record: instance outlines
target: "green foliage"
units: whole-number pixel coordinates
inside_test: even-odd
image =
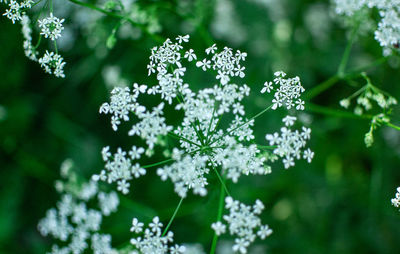
[[[39,220],[58,198],[54,190],[54,183],[59,177],[59,166],[65,158],[71,158],[80,168],[80,177],[88,178],[103,167],[100,152],[104,145],[127,147],[138,140],[126,138],[110,130],[108,118],[97,113],[100,105],[108,100],[110,87],[126,82],[155,83],[154,77],[148,77],[146,68],[150,48],[158,45],[161,38],[190,33],[191,47],[199,52],[213,41],[248,52],[246,81],[253,91],[245,104],[251,116],[263,109],[270,98],[258,95],[267,77],[273,78],[273,71],[284,68],[290,76],[299,75],[307,92],[306,112],[302,115],[303,121],[312,123],[313,132],[310,147],[316,152],[313,164],[298,163],[294,169],[272,168],[272,174],[265,177],[242,177],[236,188],[232,188],[233,195],[249,203],[258,198],[267,206],[261,220],[268,222],[275,232],[266,240],[256,242],[262,253],[397,253],[400,236],[400,214],[389,202],[400,183],[400,157],[399,106],[393,105],[391,109],[359,115],[341,107],[338,102],[363,88],[367,83],[395,98],[400,99],[400,85],[399,60],[398,56],[382,57],[381,48],[370,32],[351,34],[352,29],[343,27],[341,22],[326,15],[319,28],[309,16],[317,9],[322,13],[329,13],[330,4],[326,1],[277,1],[276,6],[266,7],[254,1],[230,1],[238,30],[223,35],[216,27],[217,8],[223,1],[139,1],[132,8],[138,15],[125,20],[118,17],[119,6],[116,1],[108,1],[103,5],[89,0],[85,8],[100,5],[106,13],[91,27],[76,28],[75,37],[65,48],[59,45],[59,50],[67,64],[65,68],[66,78],[61,80],[45,74],[37,63],[30,62],[23,54],[21,31],[2,16],[0,24],[0,78],[0,253],[44,253],[50,249],[51,241],[41,236],[36,228]],[[148,175],[136,183],[132,192],[126,197],[121,197],[120,214],[108,217],[103,223],[105,230],[114,235],[113,242],[115,246],[124,246],[129,239],[128,231],[133,216],[147,222],[156,215],[167,224],[179,202],[170,182],[161,182],[154,171],[148,170]],[[209,226],[216,219],[220,197],[219,180],[215,176],[209,196],[202,198],[191,195],[183,202],[171,226],[177,242],[198,242],[210,250],[213,232]],[[260,116],[254,132],[263,133],[273,131],[280,126],[280,117],[268,118]],[[213,78],[191,72],[188,82],[200,89],[206,83],[214,82]],[[110,66],[119,80],[115,84],[108,72]],[[164,151],[156,151],[156,155],[162,160]],[[143,164],[155,163],[144,159]],[[125,133],[129,127],[122,125]]]

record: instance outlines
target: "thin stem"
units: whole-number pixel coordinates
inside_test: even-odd
[[[215,163],[214,165],[214,161],[211,160],[210,162],[211,162],[213,170],[214,170],[218,178],[226,193],[230,196],[230,193],[227,188],[225,183],[225,179],[221,176],[216,168]]]
[[[346,118],[361,119],[371,119],[374,117],[371,115],[357,115],[350,112],[345,111],[337,109],[334,109],[318,105],[310,103],[309,102],[305,110],[326,115],[330,115],[338,117]]]
[[[153,167],[165,164],[169,162],[174,161],[174,160],[175,159],[172,158],[168,159],[155,163],[142,166],[140,167],[143,168],[144,168],[144,169]]]
[[[343,77],[345,73],[345,69],[348,62],[348,61],[353,43],[354,43],[360,24],[357,24],[353,30],[350,38],[347,44],[338,69],[337,73],[339,77]]]
[[[55,39],[54,41],[55,53],[58,54],[58,49],[57,44]]]
[[[164,40],[165,39],[160,36],[149,32],[147,28],[144,24],[140,24],[134,21],[130,18],[126,16],[106,10],[89,3],[82,2],[78,0],[68,0],[71,2],[81,6],[95,10],[104,14],[110,17],[121,19],[125,19],[131,23],[133,25],[139,28],[153,39],[154,41],[159,42],[163,42]]]
[[[388,57],[382,57],[377,60],[365,66],[358,68],[355,69],[340,77],[338,74],[335,75],[326,80],[312,88],[307,92],[304,95],[307,100],[310,100],[336,84],[338,81],[346,79],[353,78],[360,76],[362,71],[365,71],[377,66],[387,61]]]
[[[184,198],[182,197],[179,202],[178,205],[175,210],[171,218],[164,231],[162,234],[162,237],[166,234],[175,217],[177,213],[180,208]]]
[[[34,47],[36,50],[38,48],[41,42],[42,36],[43,35],[40,35],[37,43]]]
[[[338,75],[335,75],[330,78],[326,80],[318,85],[309,90],[305,95],[305,98],[309,100],[310,100],[324,91],[328,89],[339,81],[340,79]]]
[[[222,219],[222,215],[224,204],[225,193],[226,189],[224,188],[224,184],[221,184],[221,185],[218,210],[217,221],[219,221]],[[212,244],[210,252],[210,254],[214,254],[215,252],[218,239],[218,236],[215,232],[212,240]],[[228,195],[230,195],[229,193]]]
[[[213,144],[227,135],[231,134],[231,133],[240,128],[248,124],[256,118],[260,116],[270,109],[270,108],[274,105],[272,104],[266,108],[252,117],[244,123],[234,128],[220,137],[214,140],[210,145],[212,145]]]
[[[168,132],[168,135],[176,139],[185,141],[185,142],[189,143],[198,147],[200,147],[202,146],[190,140],[183,137],[172,132]]]
[[[219,173],[215,166],[213,166],[213,168],[219,180],[225,191],[229,196],[230,194],[230,193],[227,188],[225,182],[225,181]]]
[[[389,122],[384,122],[382,123],[389,127],[393,128],[400,131],[400,126],[395,125]]]

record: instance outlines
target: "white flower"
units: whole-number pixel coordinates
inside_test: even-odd
[[[139,233],[142,232],[144,224],[142,222],[138,221],[138,219],[137,218],[133,218],[132,223],[132,227],[130,229],[131,232]]]
[[[116,211],[119,203],[119,199],[115,192],[107,193],[102,192],[98,193],[98,204],[101,211],[88,207],[92,202],[93,197],[96,196],[98,189],[96,183],[91,182],[85,182],[81,184],[73,177],[68,177],[66,182],[60,181],[58,185],[68,186],[58,190],[63,193],[60,200],[57,204],[57,208],[48,209],[46,217],[40,220],[38,226],[39,232],[44,236],[51,236],[61,241],[67,243],[67,247],[59,248],[56,244],[52,248],[52,253],[57,253],[62,254],[90,252],[89,245],[93,253],[97,254],[106,253],[115,253],[115,250],[111,246],[111,236],[98,233],[99,232],[103,216],[107,216],[112,212]],[[70,171],[69,176],[74,174]]]
[[[185,52],[184,58],[187,58],[189,62],[190,62],[197,59],[197,58],[195,54],[193,49],[189,49],[189,50]]]
[[[274,98],[272,101],[273,104],[272,109],[274,110],[285,105],[287,109],[292,108],[297,103],[296,110],[304,110],[304,101],[299,98],[305,90],[302,86],[299,77],[284,79],[286,73],[279,71],[274,73],[275,77],[273,81],[279,88],[275,90]],[[272,90],[272,82],[266,82],[264,87],[261,91],[262,93],[270,90],[267,87],[271,86]],[[294,103],[295,99],[297,101]]]
[[[61,37],[61,33],[64,28],[62,24],[64,21],[64,19],[60,19],[52,15],[54,14],[50,12],[50,16],[38,21],[39,28],[41,28],[41,35],[44,35],[45,38],[49,38],[52,40],[54,40],[60,37]]]
[[[61,77],[63,78],[65,77],[63,69],[65,64],[67,63],[63,62],[63,58],[59,55],[54,53],[55,52],[50,52],[46,51],[45,55],[41,58],[38,61],[44,69],[46,73],[53,74],[57,77]]]
[[[262,239],[264,239],[272,233],[272,231],[268,226],[261,223],[261,219],[257,216],[265,208],[261,201],[257,200],[253,207],[249,206],[232,199],[234,198],[229,196],[225,198],[225,208],[229,209],[229,214],[222,217],[228,225],[229,234],[235,237],[235,243],[232,248],[233,252],[247,253],[247,249],[250,244],[255,241],[257,235]],[[215,231],[217,235],[223,234],[226,230],[226,226],[222,222],[218,221],[218,222],[212,224],[212,227]]]
[[[123,180],[119,180],[117,183],[118,185],[117,190],[121,191],[124,195],[125,194],[129,193],[129,189],[130,185],[124,178]]]
[[[264,239],[273,233],[272,229],[270,229],[268,225],[262,225],[257,233],[258,236],[262,239]]]
[[[24,8],[24,6],[16,1],[15,0],[11,0],[8,6],[9,7],[3,15],[4,16],[5,16],[13,22],[13,24],[17,21],[22,20],[22,10],[20,9]]]
[[[220,235],[226,232],[226,226],[219,221],[215,223],[212,223],[211,228],[212,226],[212,228],[218,236],[219,235]]]
[[[297,130],[293,131],[289,128],[286,128],[293,125],[296,118],[290,116],[286,116],[283,121],[287,127],[282,127],[280,135],[276,132],[273,134],[267,134],[266,138],[271,146],[276,145],[278,147],[274,149],[273,153],[283,158],[283,162],[286,169],[290,167],[295,165],[294,159],[300,159],[301,152],[305,147],[307,142],[310,138],[311,129],[303,127],[301,133]],[[310,162],[311,162],[314,153],[308,149],[303,152],[303,158]]]
[[[296,117],[290,116],[289,115],[285,117],[282,120],[282,122],[284,122],[286,126],[293,126],[294,122],[298,119]]]
[[[313,153],[308,147],[308,149],[304,151],[303,156],[303,158],[307,160],[309,164],[310,163],[311,163],[312,160],[314,155],[314,151]]]
[[[214,54],[217,49],[216,44],[213,44],[213,45],[205,50],[206,54],[209,55],[210,53]]]
[[[138,251],[143,254],[159,254],[163,253],[180,254],[184,253],[186,249],[185,247],[176,244],[168,248],[169,243],[173,244],[173,234],[170,230],[163,237],[161,231],[162,223],[160,223],[158,217],[154,217],[153,222],[149,224],[149,228],[145,228],[143,237],[139,236],[130,240],[131,244],[135,246]],[[132,223],[131,231],[137,234],[143,232],[143,223],[139,222],[135,217]]]
[[[211,61],[206,59],[201,60],[203,61],[198,61],[196,64],[197,67],[201,67],[203,70],[204,71],[205,71],[211,67]]]
[[[104,161],[108,161],[108,160],[111,155],[110,151],[109,153],[109,148],[111,147],[107,146],[105,148],[104,146],[101,152],[102,156],[102,157]]]
[[[261,93],[265,93],[266,92],[271,93],[269,92],[273,89],[272,82],[270,82],[266,81],[264,84],[264,86],[261,91]]]
[[[177,43],[188,42],[190,37],[189,35],[182,36],[180,35],[175,39],[179,42]]]

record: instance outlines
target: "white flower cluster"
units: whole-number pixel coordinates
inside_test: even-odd
[[[249,145],[247,147],[239,143],[232,137],[227,136],[224,141],[226,148],[216,148],[215,153],[212,159],[217,165],[220,165],[224,173],[226,172],[226,177],[236,183],[241,174],[247,175],[252,174],[257,175],[255,174],[264,175],[270,173],[270,167],[264,165],[265,157],[259,155],[260,151],[255,144]]]
[[[259,216],[264,208],[263,204],[260,200],[256,200],[255,204],[253,206],[249,206],[239,202],[228,196],[225,199],[225,208],[229,210],[229,215],[224,215],[223,218],[226,222],[228,226],[230,235],[235,236],[235,243],[232,248],[234,252],[247,253],[247,249],[250,243],[254,242],[257,236],[262,239],[264,239],[273,233],[271,229],[270,229],[268,225],[263,225]],[[211,226],[218,236],[226,232],[226,225],[220,221],[212,224]]]
[[[43,19],[38,21],[39,25],[39,29],[40,27],[41,29],[40,35],[44,35],[45,38],[49,38],[54,41],[55,40],[60,37],[61,37],[61,33],[64,28],[62,24],[64,21],[64,19],[60,19],[54,16],[53,17],[53,13],[50,13],[49,17],[47,17]]]
[[[11,0],[7,7],[9,7],[3,15],[4,16],[5,16],[13,22],[13,24],[17,21],[21,21],[23,17],[25,14],[25,10],[31,8],[33,3],[35,3],[31,0],[25,0],[21,2],[20,3],[15,0]]]
[[[38,60],[38,61],[43,69],[44,67],[45,72],[50,74],[54,74],[56,77],[60,77],[64,78],[65,76],[63,69],[65,64],[66,64],[63,60],[63,59],[60,55],[53,52],[50,52],[46,51],[45,55]]]
[[[392,198],[391,201],[392,205],[396,207],[400,207],[400,186],[399,188],[398,186],[397,191],[395,195],[395,198]]]
[[[299,77],[285,79],[286,73],[282,72],[283,71],[279,71],[274,73],[275,78],[273,81],[273,83],[268,81],[264,83],[264,86],[260,93],[262,93],[274,91],[274,86],[277,87],[274,94],[273,104],[272,109],[276,109],[280,107],[284,106],[289,109],[295,106],[297,110],[304,110],[304,106],[305,102],[300,98],[301,94],[306,90],[302,86]]]
[[[400,42],[400,6],[398,0],[333,0],[335,7],[336,13],[347,16],[352,16],[358,11],[367,8],[371,9],[376,8],[379,13],[380,19],[377,30],[375,32],[375,38],[380,44],[384,49],[384,55],[388,55],[392,53],[393,50],[398,50]]]
[[[12,0],[8,5],[9,7],[3,15],[10,19],[14,23],[18,20],[22,26],[22,33],[24,38],[23,47],[26,56],[31,60],[39,63],[46,73],[53,74],[54,76],[64,78],[65,76],[63,69],[65,64],[62,57],[57,53],[46,51],[42,57],[38,59],[38,53],[37,48],[39,44],[35,46],[32,42],[32,31],[30,17],[26,14],[25,10],[30,9],[34,3],[32,0],[26,0],[19,2]],[[64,19],[60,19],[54,16],[50,12],[50,16],[38,21],[38,25],[41,30],[40,34],[47,38],[54,40],[61,36],[61,31],[64,29],[62,25]]]
[[[27,15],[23,15],[21,21],[22,29],[22,33],[24,38],[24,42],[23,45],[25,54],[30,60],[34,61],[38,61],[37,58],[38,52],[37,52],[35,47],[32,44],[32,30],[30,26],[31,23],[29,18]]]
[[[163,226],[158,217],[154,217],[152,221],[144,231],[143,238],[139,236],[130,240],[131,244],[135,246],[139,252],[133,251],[132,254],[136,253],[147,254],[163,254],[167,253],[174,254],[180,254],[185,253],[186,248],[177,244],[170,246],[168,245],[173,243],[173,232],[169,231],[163,234],[161,230]],[[138,234],[143,232],[143,226],[145,225],[136,218],[134,218],[132,222],[131,232]]]
[[[286,116],[283,120],[286,126],[281,128],[281,133],[267,134],[266,138],[271,146],[277,145],[273,152],[277,155],[283,158],[284,167],[287,169],[288,168],[295,165],[294,159],[300,159],[302,154],[304,159],[311,163],[314,153],[308,148],[307,150],[303,150],[305,147],[308,139],[310,139],[311,129],[302,126],[302,131],[300,132],[297,130],[293,131],[289,128],[292,127],[297,119],[298,118],[290,116]]]
[[[216,44],[214,44],[205,50],[207,55],[213,54],[211,60],[205,58],[204,60],[196,62],[196,66],[201,68],[206,71],[212,67],[212,69],[217,71],[218,75],[216,77],[217,80],[220,80],[220,83],[223,85],[227,84],[231,78],[237,76],[241,78],[245,78],[245,72],[244,74],[245,67],[241,66],[240,62],[245,60],[247,53],[238,51],[237,50],[235,54],[231,48],[225,47],[221,52],[217,53],[217,49]]]
[[[146,154],[150,156],[159,135],[167,135],[172,138],[179,139],[179,147],[174,148],[172,152],[172,163],[156,170],[162,180],[171,179],[179,196],[186,197],[188,190],[192,189],[194,193],[202,196],[206,195],[207,176],[211,168],[215,169],[220,168],[223,174],[236,183],[241,174],[270,174],[270,166],[265,165],[266,159],[255,144],[248,144],[244,142],[254,142],[253,129],[254,119],[249,120],[244,117],[245,109],[241,102],[250,92],[250,88],[246,85],[239,85],[230,83],[232,76],[244,77],[244,69],[239,62],[246,59],[246,54],[239,51],[233,54],[233,50],[225,47],[220,53],[214,44],[206,50],[206,54],[211,56],[211,60],[198,61],[196,65],[204,70],[212,69],[217,71],[216,79],[221,81],[211,88],[204,88],[194,93],[183,79],[187,69],[183,61],[193,62],[197,57],[193,49],[185,51],[182,44],[189,41],[189,35],[177,37],[174,42],[168,39],[159,47],[154,47],[151,51],[150,62],[147,67],[150,75],[154,73],[158,80],[157,84],[150,87],[134,83],[133,88],[114,88],[111,94],[111,102],[103,104],[100,108],[100,113],[112,114],[111,121],[113,129],[117,130],[121,121],[130,121],[132,112],[136,122],[128,134],[137,135],[144,139],[147,145]],[[128,181],[147,172],[132,161],[141,157],[127,158],[126,153],[119,149],[112,160],[108,160],[111,155],[103,155],[106,165],[99,175],[95,175],[93,179],[111,182],[118,181],[118,187],[123,193],[127,193],[130,185]],[[298,77],[284,80],[285,73],[277,71],[274,83],[280,86],[277,90],[273,104],[275,108],[284,104],[288,109],[295,105],[300,110],[304,109],[304,103],[299,97],[304,90]],[[161,103],[150,112],[138,102],[139,97],[159,95],[165,102],[184,114],[180,125],[173,127],[166,124],[166,120],[163,116],[164,102]],[[304,146],[305,140],[309,138],[309,133],[304,132],[297,136],[281,137],[282,146],[286,144],[286,160],[298,155],[294,149],[299,149]],[[222,118],[229,113],[233,118],[222,127],[220,123]]]
[[[146,170],[140,167],[139,163],[133,163],[134,160],[140,159],[142,154],[144,153],[144,149],[140,147],[133,146],[131,150],[128,152],[129,156],[127,158],[127,153],[120,148],[118,148],[117,152],[112,157],[109,151],[109,146],[103,148],[102,153],[103,160],[106,162],[105,169],[103,169],[99,175],[93,175],[91,179],[97,182],[98,180],[105,181],[109,183],[117,182],[118,186],[118,190],[125,194],[129,193],[130,183],[126,181],[130,181],[133,177],[138,178],[142,175],[146,175]]]
[[[108,193],[100,192],[98,190],[97,184],[93,181],[81,184],[77,182],[77,177],[71,170],[72,165],[68,160],[61,166],[61,175],[65,178],[67,178],[67,182],[59,181],[56,184],[56,189],[63,194],[60,201],[57,204],[57,208],[53,208],[47,211],[46,217],[41,220],[38,225],[38,229],[42,235],[46,236],[50,235],[62,242],[70,241],[67,246],[61,248],[55,244],[52,249],[52,254],[66,253],[72,253],[77,254],[84,253],[89,246],[87,241],[90,240],[93,253],[99,254],[106,253],[113,254],[118,252],[111,247],[111,236],[106,234],[98,233],[102,220],[103,215],[107,216],[116,211],[119,204],[119,198],[115,192]],[[94,198],[97,194],[100,210],[92,209],[87,207],[87,203]]]
[[[158,169],[157,173],[161,178],[164,181],[170,178],[174,184],[175,188],[175,192],[181,197],[186,197],[188,189],[193,189],[193,193],[199,195],[204,196],[208,193],[205,187],[208,184],[205,175],[209,173],[209,169],[205,166],[209,156],[202,156],[199,154],[193,155],[195,156],[186,155],[181,151],[179,151],[176,147],[173,151],[172,158],[176,161],[172,164]]]

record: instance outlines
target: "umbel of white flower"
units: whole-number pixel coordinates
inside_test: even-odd
[[[310,139],[311,129],[303,127],[301,132],[297,130],[293,131],[289,127],[293,126],[297,118],[291,116],[287,116],[281,120],[285,123],[285,127],[281,127],[281,133],[267,134],[266,138],[271,146],[277,145],[273,152],[277,155],[283,158],[283,162],[286,169],[290,167],[295,165],[294,159],[299,159],[302,157],[310,163],[312,161],[314,154],[310,149],[303,150],[305,147],[308,139]]]
[[[73,165],[70,160],[66,160],[61,167],[61,176],[67,180],[56,182],[56,188],[58,192],[62,193],[61,199],[57,204],[56,208],[52,208],[47,211],[46,217],[41,220],[38,225],[38,229],[42,235],[46,236],[50,235],[67,245],[63,247],[54,244],[50,253],[54,254],[67,253],[79,254],[84,253],[89,247],[89,241],[92,253],[100,254],[105,253],[115,254],[118,252],[111,247],[111,236],[107,234],[99,233],[101,223],[103,216],[107,216],[116,211],[119,204],[119,200],[118,196],[115,192],[107,193],[98,190],[97,182],[92,181],[81,184],[77,182],[77,177],[71,169]],[[89,208],[87,203],[95,199],[96,195],[98,203],[99,209]]]
[[[387,55],[391,54],[393,50],[398,50],[400,42],[400,6],[398,0],[332,0],[335,5],[335,9],[336,13],[347,16],[353,16],[357,12],[364,9],[368,9],[376,8],[378,11],[380,18],[381,18],[378,24],[377,29],[375,32],[375,38],[380,44],[384,49],[383,54]]]
[[[274,96],[273,102],[272,109],[276,109],[279,107],[285,106],[288,109],[290,109],[295,106],[297,110],[304,110],[304,106],[305,102],[300,98],[301,94],[306,90],[302,86],[299,77],[285,79],[286,73],[280,71],[274,73],[275,79],[271,82],[265,82],[261,93],[275,91]],[[274,86],[278,88],[274,89]]]
[[[219,235],[224,234],[228,225],[229,234],[235,237],[235,243],[232,248],[233,252],[247,253],[247,249],[250,244],[255,241],[257,236],[262,239],[264,239],[272,234],[272,229],[270,229],[268,225],[263,225],[259,216],[264,208],[263,203],[258,199],[253,206],[248,206],[233,199],[233,198],[229,196],[225,198],[225,208],[229,210],[229,214],[222,216],[226,223],[226,224],[220,221],[216,222],[211,225],[212,229]]]
[[[39,27],[41,30],[40,34],[45,36],[43,37],[48,38],[52,39],[50,40],[55,40],[60,37],[61,37],[61,33],[64,28],[62,24],[64,21],[64,19],[60,19],[54,16],[53,17],[53,13],[50,13],[49,17],[47,17],[43,19],[38,21]]]
[[[400,207],[400,186],[399,188],[398,186],[397,191],[395,195],[395,198],[392,198],[391,201],[392,205],[396,207]]]
[[[148,226],[143,233],[143,226],[145,225],[136,218],[132,219],[132,226],[130,231],[139,234],[144,233],[143,237],[139,236],[130,240],[131,244],[135,246],[140,252],[133,251],[132,254],[163,254],[167,253],[174,254],[180,254],[185,253],[186,248],[177,244],[173,244],[173,232],[170,231],[163,233],[162,230],[163,225],[160,221],[158,217],[154,217],[152,221]]]
[[[177,37],[175,41],[168,39],[160,46],[151,49],[150,62],[147,67],[149,75],[155,74],[158,82],[151,86],[135,84],[131,87],[115,87],[111,93],[111,101],[103,104],[100,108],[100,113],[110,114],[112,128],[117,131],[122,122],[134,121],[128,135],[141,137],[146,143],[145,147],[133,147],[128,153],[119,147],[113,157],[108,146],[104,148],[102,153],[105,166],[98,175],[93,175],[93,180],[98,181],[116,182],[121,193],[127,194],[131,185],[131,180],[145,174],[147,168],[155,165],[140,165],[138,161],[143,155],[151,156],[156,145],[163,146],[160,136],[179,140],[179,144],[170,151],[171,158],[164,163],[156,163],[158,175],[164,180],[170,179],[174,184],[176,194],[185,198],[190,189],[196,194],[203,196],[207,194],[208,174],[220,171],[223,176],[237,183],[240,176],[254,174],[264,175],[271,172],[265,155],[254,142],[255,137],[252,128],[255,120],[245,118],[245,108],[241,101],[251,92],[248,85],[233,83],[245,77],[244,68],[241,63],[248,54],[225,47],[220,52],[215,44],[205,50],[206,57],[202,61],[193,49],[185,50],[183,44],[189,42],[189,35]],[[275,93],[271,106],[274,109],[282,106],[304,110],[304,102],[300,97],[304,90],[298,77],[285,79],[286,73],[276,72],[274,81]],[[294,165],[293,160],[299,158],[301,150],[310,136],[310,129],[304,127],[302,132],[287,130],[273,142],[277,147],[273,152],[282,157],[286,168]],[[191,90],[190,85],[184,81],[187,67],[197,59],[195,66],[204,71],[212,69],[216,76],[216,83],[207,88],[200,89],[196,92]],[[183,112],[183,120],[176,126],[170,126],[164,115],[165,108]],[[139,103],[139,97],[148,97],[155,96],[163,100],[150,110]],[[308,149],[301,154],[310,162],[314,154]],[[272,91],[271,83],[265,90]],[[221,121],[226,121],[227,125],[220,125]]]
[[[32,31],[30,19],[26,12],[26,10],[31,8],[34,3],[32,0],[26,0],[19,2],[12,0],[8,3],[9,7],[3,15],[10,19],[14,23],[18,20],[22,27],[22,32],[24,40],[23,46],[26,57],[35,62],[39,63],[46,73],[51,74],[60,78],[65,78],[64,69],[65,63],[62,56],[57,53],[46,51],[44,55],[40,58],[38,58],[39,53],[37,49],[39,47],[40,41],[35,47],[32,41]],[[53,41],[62,36],[61,33],[64,28],[62,24],[65,19],[60,19],[54,16],[51,12],[48,17],[38,20],[38,25],[41,30],[40,35]],[[57,52],[57,48],[54,50]]]

